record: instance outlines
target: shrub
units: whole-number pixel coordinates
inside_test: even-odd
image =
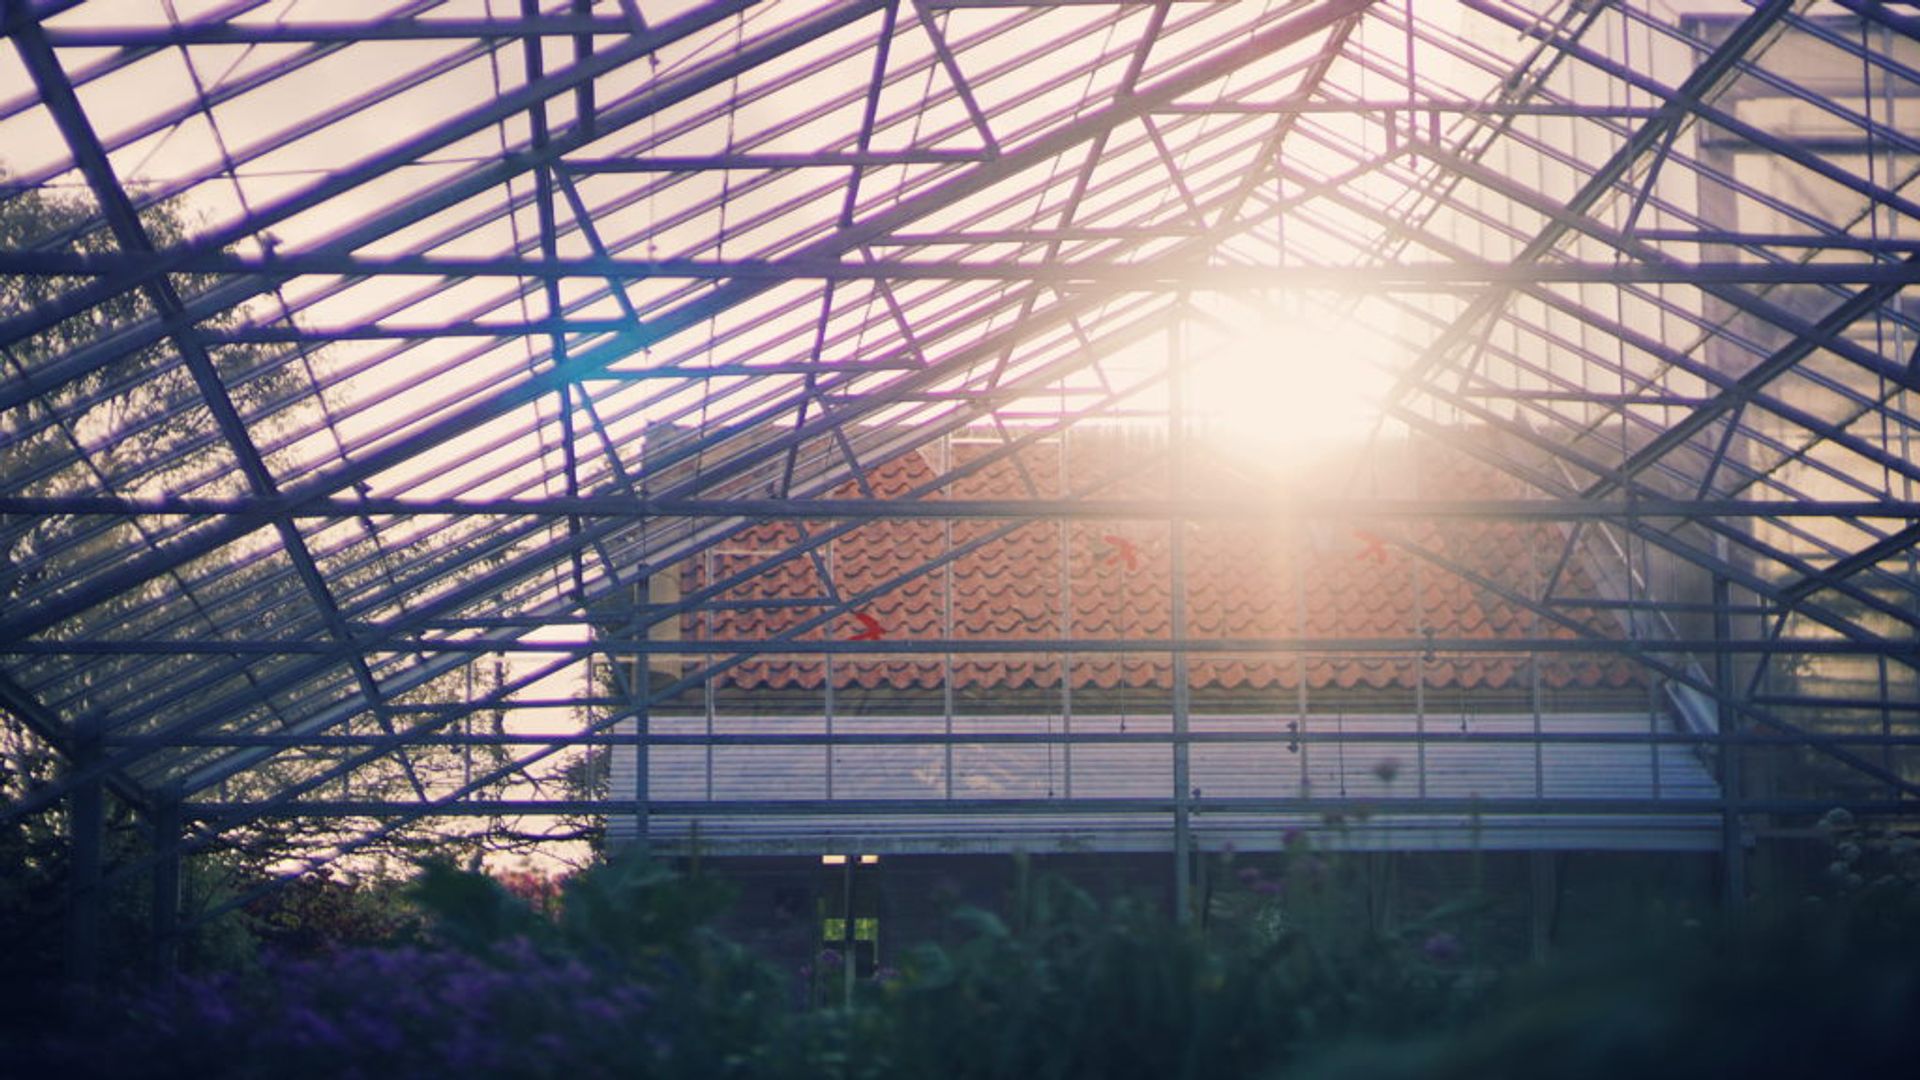
[[[346,947],[309,955],[270,951],[253,971],[181,978],[162,992],[134,996],[114,1026],[48,1039],[32,1058],[44,1071],[83,1076],[623,1076],[694,1077],[819,1075],[840,1060],[840,1024],[790,1012],[785,984],[766,967],[705,927],[722,905],[724,890],[709,879],[679,877],[652,863],[601,866],[572,878],[556,903],[537,910],[489,877],[428,863],[410,891],[428,922],[422,942],[384,947]]]
[[[1005,1077],[1232,1077],[1292,1060],[1356,1030],[1393,1031],[1448,1016],[1457,1006],[1455,977],[1397,940],[1371,936],[1339,950],[1263,918],[1203,930],[1174,924],[1153,905],[1124,899],[1103,905],[1060,879],[1022,877],[1010,924],[985,910],[963,909],[954,914],[973,931],[964,943],[952,949],[924,945],[910,955],[903,978],[884,992],[885,1069],[900,1076]]]
[[[639,1060],[672,1054],[672,1045],[646,1041],[657,1030],[652,995],[635,983],[610,978],[575,960],[545,953],[523,940],[500,945],[489,957],[434,947],[351,948],[312,958],[270,955],[255,972],[182,979],[170,992],[140,1000],[107,1039],[66,1040],[50,1048],[50,1063],[72,1074],[131,1076],[255,1076],[374,1077],[466,1074],[484,1076],[621,1075]]]
[[[1322,1061],[1308,1076],[1322,1080],[1496,1080],[1551,1074],[1569,1080],[1690,1078],[1706,1076],[1773,1077],[1900,1075],[1920,1059],[1920,842],[1892,826],[1863,826],[1838,810],[1819,823],[1831,850],[1824,874],[1828,891],[1781,910],[1754,909],[1719,925],[1667,926],[1595,954],[1566,958],[1517,980],[1492,1001],[1483,1018],[1454,1037],[1351,1047]]]
[[[536,908],[491,878],[430,864],[410,889],[427,926],[416,942],[297,955],[275,952],[248,973],[196,976],[128,1001],[112,1025],[89,1024],[5,1059],[16,1072],[83,1076],[520,1076],[1100,1078],[1254,1076],[1457,1078],[1851,1074],[1910,1062],[1920,1047],[1920,854],[1903,836],[1837,835],[1836,894],[1779,919],[1718,928],[1693,927],[1594,959],[1556,962],[1487,992],[1446,923],[1472,911],[1473,898],[1383,935],[1323,918],[1335,898],[1314,892],[1339,873],[1303,850],[1221,871],[1198,925],[1178,926],[1154,905],[1124,898],[1104,903],[1060,879],[1021,874],[1006,915],[958,907],[959,944],[913,948],[897,972],[864,982],[850,1003],[798,1006],[793,984],[707,926],[726,898],[722,884],[637,861],[582,872]]]

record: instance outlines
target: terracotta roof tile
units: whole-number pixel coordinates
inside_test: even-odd
[[[943,570],[912,576],[856,607],[880,626],[881,640],[940,639],[950,594],[953,638],[1163,638],[1171,633],[1171,533],[1165,521],[1033,521],[1011,528],[1001,522],[871,521],[837,538],[813,556],[792,555],[725,590],[712,610],[687,614],[683,634],[725,640],[763,641],[820,616],[832,599],[871,592],[956,548],[978,543]],[[1210,520],[1186,524],[1187,635],[1202,638],[1517,638],[1535,634],[1574,637],[1474,583],[1401,551],[1370,530],[1322,524]],[[1258,691],[1295,689],[1303,672],[1308,688],[1512,691],[1528,687],[1534,667],[1547,689],[1623,689],[1642,684],[1638,668],[1624,658],[1542,653],[1531,666],[1523,653],[1410,656],[1234,656],[1195,652],[1188,668],[1195,688]],[[1068,439],[1064,469],[1056,444],[1027,449],[1016,465],[998,461],[953,481],[943,494],[956,499],[1051,497],[1062,485],[1103,498],[1153,498],[1166,494],[1167,470],[1152,440],[1108,431]],[[1551,524],[1465,522],[1411,526],[1412,537],[1489,579],[1532,592],[1565,543]],[[683,588],[690,590],[744,571],[803,539],[799,524],[760,523],[682,567]],[[956,691],[983,691],[1059,686],[1062,658],[1053,654],[988,655],[959,653],[950,665]],[[842,656],[832,664],[835,685],[883,691],[936,691],[946,668],[940,660]],[[1516,497],[1520,492],[1484,465],[1429,449],[1407,456],[1421,490],[1455,497]],[[1165,690],[1173,670],[1165,655],[1083,654],[1073,657],[1067,677],[1076,688]],[[741,690],[818,690],[826,684],[827,663],[756,656],[727,670],[717,682]],[[906,454],[866,474],[875,496],[896,496],[934,479],[922,454]],[[800,636],[805,640],[847,639],[866,624],[844,615]],[[1592,584],[1576,559],[1562,577],[1569,595],[1591,595]],[[957,441],[951,461],[961,467],[988,448]],[[1602,634],[1618,634],[1598,613],[1568,610]],[[850,483],[838,495],[860,495]]]

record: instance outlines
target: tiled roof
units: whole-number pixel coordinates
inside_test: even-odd
[[[807,556],[793,556],[725,590],[708,610],[688,614],[680,630],[689,638],[762,641],[824,613],[832,597],[853,598],[885,587],[844,614],[799,635],[800,640],[1145,639],[1168,637],[1172,619],[1170,526],[1164,521],[895,521],[865,523]],[[1571,629],[1539,625],[1528,611],[1385,540],[1391,529],[1519,592],[1535,595],[1566,543],[1553,523],[1448,522],[1366,528],[1321,522],[1208,519],[1186,524],[1187,635],[1196,638],[1573,638]],[[1189,654],[1191,686],[1220,691],[1389,691],[1517,692],[1532,685],[1527,653],[1276,655]],[[733,690],[819,690],[830,677],[839,690],[936,693],[949,676],[956,693],[1059,688],[1063,656],[1035,652],[951,655],[919,656],[756,657],[729,668],[716,685]],[[1164,442],[1105,428],[1039,444],[965,475],[932,496],[974,500],[1049,497],[1063,491],[1109,499],[1157,499],[1169,491]],[[1462,455],[1423,445],[1372,457],[1375,471],[1356,476],[1354,458],[1322,460],[1302,485],[1460,498],[1520,498],[1517,484]],[[1167,690],[1173,678],[1168,653],[1078,653],[1066,663],[1073,688],[1117,692]],[[734,575],[803,538],[803,525],[761,523],[680,568],[685,592]],[[995,439],[967,439],[937,450],[905,455],[867,471],[871,496],[896,498],[933,482],[941,454],[960,468],[1000,448]],[[1640,685],[1637,668],[1619,657],[1555,652],[1533,657],[1546,690],[1621,690]],[[1209,497],[1247,490],[1255,471],[1193,445],[1185,494]],[[1576,558],[1562,573],[1558,594],[1590,597],[1595,590]],[[1566,609],[1598,633],[1618,636],[1617,625],[1577,606]],[[951,564],[912,576],[912,571],[955,551]],[[835,496],[863,495],[850,483]]]

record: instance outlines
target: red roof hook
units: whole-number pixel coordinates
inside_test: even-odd
[[[1117,535],[1109,534],[1102,537],[1103,541],[1114,549],[1103,562],[1108,565],[1122,564],[1128,572],[1139,569],[1139,553],[1137,544],[1133,540]]]
[[[881,623],[868,613],[861,611],[857,611],[849,613],[861,624],[862,629],[850,636],[847,640],[852,641],[876,641],[885,638],[885,631]]]
[[[1355,558],[1361,560],[1371,560],[1380,564],[1386,564],[1388,555],[1385,538],[1364,529],[1355,529],[1352,534],[1366,546]]]

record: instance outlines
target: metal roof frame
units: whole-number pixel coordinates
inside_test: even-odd
[[[314,19],[236,0],[174,22],[98,4],[9,0],[1,22],[20,66],[0,71],[0,145],[25,147],[0,192],[0,214],[65,218],[0,248],[0,279],[36,290],[33,304],[1,311],[0,709],[71,761],[65,777],[0,809],[13,818],[111,787],[194,831],[189,849],[264,816],[381,817],[369,838],[424,817],[592,809],[511,792],[542,760],[645,738],[613,731],[753,655],[951,655],[980,650],[1204,652],[1570,650],[1631,656],[1723,762],[1787,744],[1841,763],[1880,813],[1912,809],[1911,692],[1920,682],[1920,460],[1912,395],[1920,389],[1920,144],[1904,116],[1920,98],[1914,19],[1865,0],[1708,3],[1681,20],[1650,4],[1473,0],[1445,13],[1382,0],[1127,0],[1049,5],[970,0],[632,2],[363,0]],[[833,641],[827,630],[876,591],[827,586],[815,613],[772,641],[656,640],[752,576],[798,559],[830,572],[834,540],[872,521],[978,522],[978,534],[913,568],[921,576],[1034,520],[1178,523],[1247,518],[1376,523],[1431,572],[1461,576],[1579,638],[1268,640]],[[1132,469],[1186,468],[1178,389],[1196,355],[1141,363],[1160,341],[1217,340],[1220,304],[1283,321],[1304,304],[1383,324],[1374,444],[1419,437],[1513,480],[1520,497],[1115,497],[1030,476],[1024,501],[950,497],[971,469],[1030,466],[1036,446],[1079,425],[1144,424],[1169,440]],[[1394,523],[1556,522],[1563,541],[1552,575],[1527,589],[1474,572]],[[800,538],[692,592],[603,623],[613,599],[774,519],[801,523]],[[588,684],[590,661],[672,653],[686,660],[678,678],[624,698]],[[480,744],[523,751],[451,788],[415,773],[411,755]],[[587,710],[568,732],[461,734],[462,717],[505,710],[537,715],[566,699]],[[946,462],[916,491],[876,494],[872,470],[915,452]],[[451,701],[437,688],[487,654],[519,658],[490,692]],[[412,797],[351,798],[354,774],[399,762]],[[1790,812],[1738,788],[1716,805],[1737,848],[1742,815]],[[1575,559],[1615,592],[1580,598],[1555,591]],[[944,441],[982,432],[1000,445],[956,467]],[[293,780],[266,777],[302,750],[336,752]],[[1662,593],[1659,574],[1713,582],[1713,599]],[[646,799],[615,795],[600,810],[646,814]],[[325,82],[354,64],[380,79]]]

